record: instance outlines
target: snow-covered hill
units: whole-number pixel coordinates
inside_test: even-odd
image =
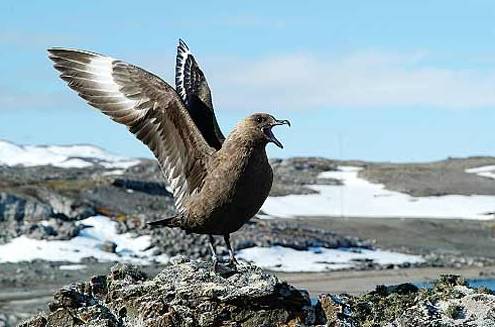
[[[386,190],[383,184],[372,183],[358,176],[359,171],[363,168],[356,167],[341,166],[338,171],[324,172],[319,175],[323,178],[332,178],[341,180],[343,185],[312,185],[311,188],[319,192],[314,194],[292,195],[268,198],[262,209],[267,215],[279,217],[316,216],[350,217],[403,218],[452,218],[475,219],[493,219],[490,213],[495,212],[495,196],[483,195],[453,195],[414,197],[404,193]],[[468,173],[482,173],[484,177],[494,169],[492,165],[491,170],[487,168],[471,169]]]
[[[48,146],[21,145],[17,145],[6,141],[0,140],[0,165],[14,166],[18,165],[28,167],[44,165],[50,165],[63,168],[83,168],[90,167],[94,165],[100,165],[106,168],[119,168],[124,169],[137,164],[139,160],[124,157],[111,154],[98,147],[89,145]]]

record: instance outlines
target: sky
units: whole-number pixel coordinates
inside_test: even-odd
[[[179,37],[187,42],[205,73],[212,90],[218,120],[226,135],[240,119],[254,112],[268,112],[281,119],[290,119],[292,128],[278,127],[273,131],[285,146],[282,150],[269,143],[268,152],[271,157],[307,156],[399,162],[440,160],[450,156],[495,155],[495,1],[468,1],[293,1],[190,1],[21,1],[1,0],[0,8],[0,138],[20,144],[96,144],[114,153],[148,158],[152,154],[122,126],[118,125],[87,105],[60,80],[47,57],[45,49],[53,45],[91,50],[130,62],[159,75],[173,85],[176,46]]]

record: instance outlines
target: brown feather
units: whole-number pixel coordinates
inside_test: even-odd
[[[91,105],[97,108],[114,120],[127,126],[132,133],[152,150],[158,160],[166,179],[170,183],[178,176],[188,176],[187,182],[176,184],[173,191],[175,199],[181,199],[175,203],[179,210],[183,210],[182,202],[189,196],[201,185],[201,181],[206,174],[206,164],[213,151],[204,140],[189,116],[182,102],[174,90],[165,82],[156,76],[137,67],[99,54],[79,50],[57,49],[49,49],[50,58],[55,62],[55,68],[61,72],[60,77],[85,100]]]

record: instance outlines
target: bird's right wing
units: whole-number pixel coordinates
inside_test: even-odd
[[[200,68],[191,52],[186,44],[183,40],[179,40],[179,44],[177,48],[176,67],[176,90],[186,105],[191,117],[198,128],[209,145],[219,150],[225,138],[220,129],[214,111],[212,101],[211,92],[204,74]]]
[[[158,77],[140,68],[106,56],[87,51],[58,48],[48,49],[50,59],[54,61],[54,67],[61,72],[60,76],[74,90],[91,105],[99,109],[116,122],[126,125],[135,136],[150,148],[156,157],[163,173],[173,192],[177,209],[182,212],[184,200],[200,189],[206,173],[207,162],[214,151],[206,142],[196,127],[183,103],[173,88]]]

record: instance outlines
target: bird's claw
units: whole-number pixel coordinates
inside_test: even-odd
[[[238,272],[239,264],[238,262],[235,258],[230,260],[226,262],[221,262],[223,261],[216,259],[218,258],[213,258],[213,272],[215,275],[219,275],[224,277],[232,275]]]
[[[217,272],[218,268],[218,259],[215,255],[213,258],[212,256],[213,267],[213,271],[216,272]]]
[[[237,268],[239,265],[239,263],[235,257],[231,257],[229,260],[228,265],[233,267],[233,268],[237,269]]]

